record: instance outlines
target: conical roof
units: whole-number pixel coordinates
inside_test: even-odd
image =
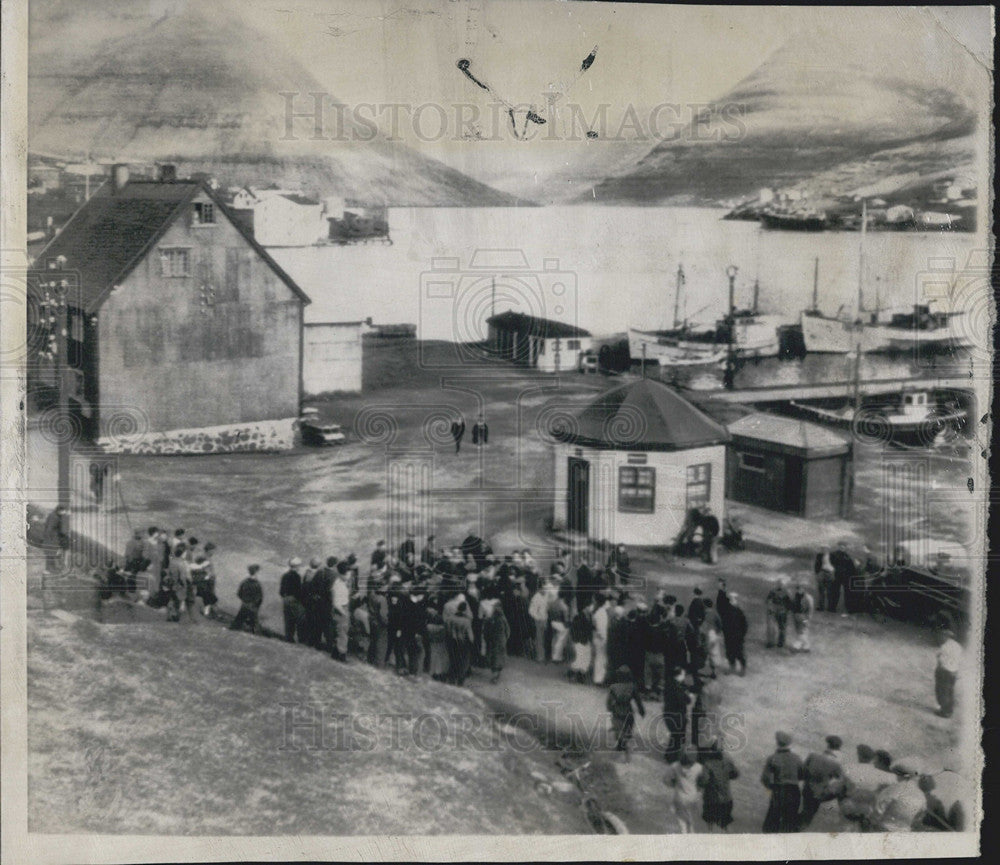
[[[678,450],[727,443],[730,437],[726,428],[709,417],[668,386],[656,380],[643,379],[608,391],[589,404],[572,419],[567,419],[552,434],[561,441],[592,447],[625,450]]]

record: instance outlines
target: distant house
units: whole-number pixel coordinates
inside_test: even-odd
[[[323,203],[298,193],[288,192],[279,192],[274,194],[259,195],[253,207],[253,228],[255,240],[263,246],[309,246],[327,239],[328,227],[323,214]]]
[[[29,277],[29,290],[41,295],[40,285],[58,261],[76,283],[67,300],[68,362],[79,370],[80,384],[76,404],[93,439],[110,450],[154,452],[207,452],[215,450],[275,449],[290,445],[301,399],[303,308],[310,300],[205,184],[175,179],[166,166],[161,181],[129,181],[125,167],[116,167],[111,181],[102,186],[40,253]]]
[[[512,311],[508,311],[487,318],[489,347],[501,357],[546,372],[576,370],[581,353],[591,348],[592,336],[590,332],[574,325]]]

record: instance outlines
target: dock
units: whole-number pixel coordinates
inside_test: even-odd
[[[862,381],[858,384],[850,381],[746,387],[729,390],[721,388],[708,390],[689,390],[690,396],[732,403],[746,403],[753,404],[837,398],[849,398],[854,394],[856,385],[862,397],[898,393],[905,389],[961,391],[973,391],[974,380],[967,377],[952,376],[929,378],[897,378]]]

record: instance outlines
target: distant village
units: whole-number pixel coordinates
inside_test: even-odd
[[[867,229],[896,231],[976,230],[977,186],[969,173],[957,172],[952,174],[913,179],[901,186],[898,181],[872,184],[832,196],[816,194],[807,187],[761,188],[753,198],[723,203],[730,210],[725,218],[755,220],[772,229],[817,231],[826,229],[845,230],[861,230],[863,220]]]

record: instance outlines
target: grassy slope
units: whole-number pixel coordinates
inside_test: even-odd
[[[29,621],[29,807],[31,831],[277,835],[306,834],[562,833],[587,831],[576,807],[534,792],[530,759],[505,749],[415,748],[409,735],[410,723],[401,723],[400,748],[390,749],[389,723],[377,727],[379,744],[373,751],[335,750],[334,722],[329,720],[322,750],[309,750],[310,731],[296,734],[297,751],[282,750],[285,701],[322,702],[328,720],[335,714],[467,715],[483,719],[486,707],[469,692],[429,682],[419,686],[360,664],[339,666],[322,653],[212,627],[185,628],[182,641],[175,626],[98,625],[85,620],[68,623],[39,612]],[[424,728],[433,745],[436,726]]]

